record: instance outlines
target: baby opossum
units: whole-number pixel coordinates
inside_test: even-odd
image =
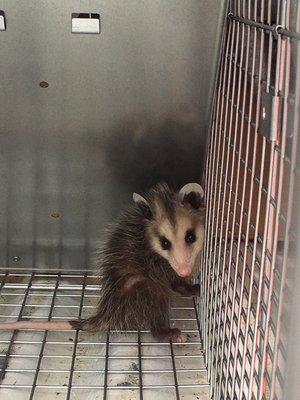
[[[189,283],[187,278],[191,277],[203,245],[204,235],[204,219],[205,211],[202,205],[203,193],[201,186],[195,183],[186,184],[179,192],[174,191],[166,184],[159,184],[148,192],[144,197],[136,193],[133,194],[134,206],[121,217],[108,236],[108,240],[101,253],[100,269],[101,283],[100,298],[96,314],[88,319],[60,322],[43,322],[19,321],[14,323],[0,324],[0,329],[79,329],[89,331],[102,331],[108,328],[115,330],[126,330],[149,329],[154,337],[158,339],[171,339],[175,341],[184,342],[188,338],[178,329],[169,327],[169,302],[175,291],[183,295],[199,295],[199,285]]]

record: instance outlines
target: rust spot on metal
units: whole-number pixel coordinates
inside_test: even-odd
[[[41,81],[39,84],[40,87],[44,88],[48,88],[49,87],[49,83],[45,81]]]
[[[53,211],[52,209],[50,216],[53,218],[59,218],[60,216],[59,210],[55,209]]]

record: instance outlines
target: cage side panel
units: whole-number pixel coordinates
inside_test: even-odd
[[[299,99],[297,88],[297,58],[299,43],[299,15],[297,2],[287,2],[231,1],[229,6],[213,106],[210,141],[207,152],[205,184],[207,205],[206,240],[201,272],[202,297],[201,302],[203,314],[202,325],[207,362],[211,384],[211,393],[215,399],[231,398],[248,399],[280,399],[283,395],[284,377],[289,315],[286,304],[287,293],[293,293],[292,278],[296,260],[293,251],[296,239],[295,215],[299,185],[297,150]]]

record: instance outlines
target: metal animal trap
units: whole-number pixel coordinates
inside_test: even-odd
[[[201,296],[198,304],[191,298],[178,298],[172,306],[172,322],[190,336],[187,344],[157,343],[148,332],[118,332],[91,333],[72,331],[0,331],[0,399],[153,400],[282,400],[299,399],[299,390],[294,386],[300,375],[299,341],[296,337],[299,305],[294,299],[300,291],[299,201],[300,185],[299,120],[300,90],[300,6],[297,0],[239,0],[201,2],[197,0],[153,2],[136,1],[100,2],[82,0],[75,11],[73,1],[46,0],[21,2],[2,0],[0,14],[1,74],[1,115],[0,278],[0,317],[3,322],[24,319],[63,320],[89,316],[93,312],[100,288],[89,267],[90,254],[99,233],[127,201],[133,190],[142,189],[163,177],[178,180],[178,185],[198,179],[204,140],[208,135],[204,179],[207,210],[205,245],[200,267]],[[71,33],[74,12],[78,16],[76,35]],[[218,35],[224,27],[217,58]],[[210,89],[215,86],[210,113]],[[214,83],[214,66],[218,58],[219,62]]]

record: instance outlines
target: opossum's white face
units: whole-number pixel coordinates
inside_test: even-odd
[[[200,206],[200,201],[203,194],[203,190],[200,194],[191,191],[187,193],[183,191],[186,186],[181,191],[168,201],[168,196],[160,197],[160,193],[156,196],[151,204],[143,198],[136,194],[134,200],[141,203],[142,199],[144,208],[147,204],[150,210],[152,218],[148,218],[147,229],[148,239],[153,250],[169,262],[170,265],[178,275],[184,278],[191,276],[197,264],[198,258],[203,246],[204,238],[204,208]],[[191,187],[195,189],[195,184]]]
[[[175,224],[167,218],[161,221],[155,226],[149,228],[149,237],[153,250],[159,254],[168,261],[171,266],[180,277],[189,277],[195,269],[198,258],[203,246],[204,236],[204,227],[202,218],[199,218],[195,215],[191,215],[190,210],[182,209],[176,209]]]

